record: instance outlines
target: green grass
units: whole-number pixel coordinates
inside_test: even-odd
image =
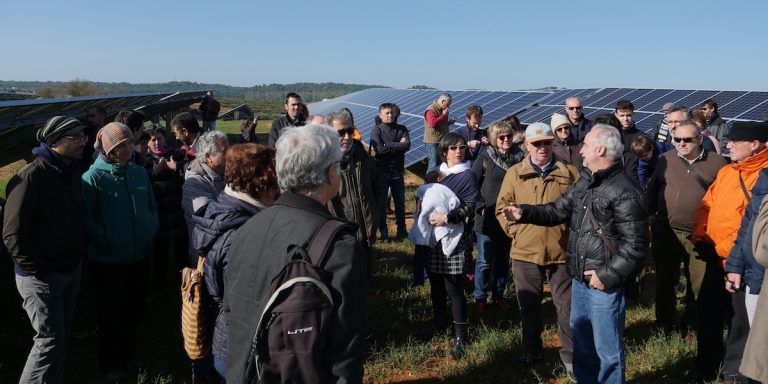
[[[516,309],[503,314],[493,310],[485,317],[479,317],[473,304],[471,288],[466,291],[470,324],[470,345],[465,359],[455,362],[446,357],[453,339],[451,333],[446,332],[425,343],[417,341],[416,335],[431,324],[431,311],[428,286],[414,288],[409,286],[413,247],[408,241],[375,244],[373,273],[369,294],[369,315],[370,327],[365,382],[373,383],[565,383],[566,375],[557,355],[554,307],[550,299],[546,299],[544,306],[545,330],[543,336],[545,347],[543,359],[530,368],[516,361],[521,349],[520,315]],[[178,276],[173,274],[165,284],[151,286],[151,301],[139,330],[138,348],[145,365],[144,370],[123,383],[189,383],[189,364],[183,350],[180,331]],[[627,381],[637,383],[681,383],[683,371],[690,366],[695,352],[695,344],[678,336],[666,337],[655,329],[652,301],[647,298],[654,294],[649,288],[644,299],[628,306],[625,337],[626,345]],[[0,383],[17,382],[31,343],[32,332],[15,288],[11,262],[8,257],[2,257],[0,263],[0,300],[4,307],[0,314]],[[96,363],[96,313],[93,290],[88,274],[84,272],[74,327],[74,335],[69,344],[66,368],[66,383],[105,383],[105,379],[98,371]],[[413,188],[409,187],[407,192],[408,210],[413,208]],[[510,287],[506,293],[514,309],[517,305]]]

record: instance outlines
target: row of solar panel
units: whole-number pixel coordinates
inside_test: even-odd
[[[427,156],[423,144],[424,129],[423,114],[426,108],[439,97],[441,91],[427,90],[411,90],[373,89],[359,92],[355,94],[339,98],[337,102],[326,102],[311,106],[311,112],[315,114],[327,114],[345,107],[349,108],[352,112],[357,126],[363,137],[364,141],[369,141],[375,118],[378,112],[378,106],[386,102],[392,102],[397,104],[401,111],[398,122],[409,128],[411,141],[411,149],[406,155],[406,165],[414,164]],[[474,104],[481,105],[484,110],[484,119],[489,122],[502,119],[511,114],[522,111],[549,93],[541,92],[510,92],[488,91],[455,91],[449,92],[452,97],[451,116],[457,118],[459,127],[464,124],[464,113],[467,107]]]

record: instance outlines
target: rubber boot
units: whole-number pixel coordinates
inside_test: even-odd
[[[460,360],[464,355],[464,349],[467,344],[467,332],[468,324],[467,322],[461,323],[454,322],[454,327],[455,331],[456,341],[454,346],[450,352],[450,357],[455,360]]]

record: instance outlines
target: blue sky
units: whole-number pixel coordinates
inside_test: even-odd
[[[768,14],[768,2],[755,0],[735,1],[444,1],[246,1],[146,0],[126,1],[26,1],[7,1],[0,16],[5,34],[0,40],[0,80],[44,80],[67,81],[77,78],[111,82],[161,82],[177,80],[244,86],[273,83],[326,82],[377,84],[401,88],[419,84],[447,90],[466,89],[511,90],[555,86],[572,88],[613,87],[744,90],[768,90],[765,19]]]

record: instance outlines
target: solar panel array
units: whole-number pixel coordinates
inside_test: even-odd
[[[719,113],[724,120],[750,121],[758,121],[763,119],[763,113],[768,111],[768,92],[693,90],[615,88],[604,88],[602,89],[572,89],[553,92],[550,96],[538,102],[536,107],[529,109],[518,115],[522,123],[529,124],[540,121],[548,122],[553,112],[564,113],[563,107],[565,99],[570,96],[578,96],[582,98],[585,114],[589,119],[599,114],[612,113],[617,102],[626,99],[632,101],[635,107],[635,114],[634,118],[637,128],[644,131],[650,131],[658,120],[663,117],[661,109],[665,103],[671,102],[677,105],[691,108],[700,107],[703,102],[711,98],[717,102]]]
[[[701,106],[704,101],[711,98],[718,102],[720,116],[725,120],[758,121],[763,119],[763,113],[768,111],[768,92],[694,90],[616,88],[591,88],[587,89],[564,89],[551,92],[456,91],[447,91],[452,95],[451,116],[457,118],[456,128],[466,124],[464,116],[467,107],[474,104],[482,106],[484,110],[483,127],[515,113],[524,125],[536,122],[548,122],[554,112],[564,113],[564,102],[567,97],[576,96],[582,98],[585,114],[589,119],[599,114],[612,113],[617,102],[626,99],[631,100],[635,107],[635,123],[640,130],[650,131],[658,120],[662,118],[661,107],[668,102],[692,108]],[[374,88],[309,105],[311,114],[327,114],[346,106],[351,110],[364,141],[368,142],[379,105],[387,102],[396,103],[401,109],[401,115],[398,122],[410,129],[411,149],[406,155],[406,167],[423,160],[427,154],[422,141],[424,133],[423,113],[430,104],[436,100],[442,91],[430,90],[406,90]]]
[[[99,106],[104,107],[109,117],[121,110],[128,109],[141,110],[147,117],[188,106],[203,99],[207,91],[188,92],[137,94],[126,94],[103,96],[91,96],[67,98],[5,101],[0,102],[0,166],[7,164],[29,155],[31,148],[36,145],[34,136],[39,126],[46,122],[52,116],[60,115],[78,118],[83,122],[87,110],[92,107]]]
[[[374,124],[374,119],[378,112],[378,106],[387,102],[396,103],[400,108],[401,114],[397,122],[404,125],[410,130],[411,149],[406,155],[405,160],[406,166],[413,165],[426,157],[426,150],[423,144],[424,130],[423,114],[427,107],[438,98],[442,91],[430,90],[404,90],[378,88],[361,91],[341,97],[309,105],[312,114],[327,114],[345,107],[352,111],[356,124],[366,143],[370,141],[370,134]],[[466,124],[464,115],[467,107],[474,104],[481,105],[484,110],[484,121],[489,122],[496,121],[529,108],[536,102],[550,93],[544,92],[469,91],[447,91],[452,95],[451,116],[457,118],[457,128]]]

